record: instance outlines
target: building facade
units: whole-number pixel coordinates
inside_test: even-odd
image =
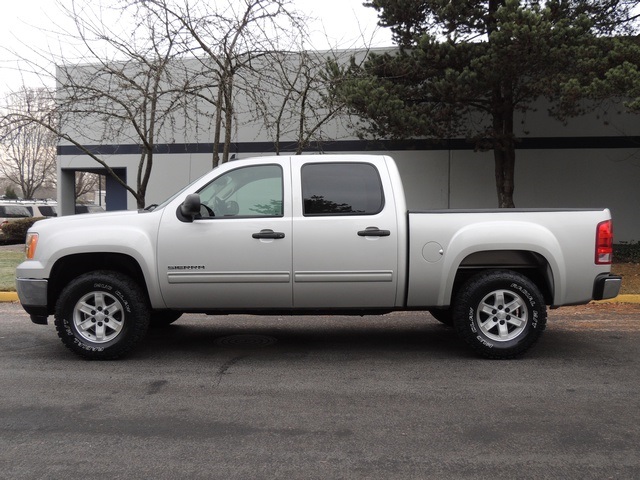
[[[614,219],[616,241],[629,242],[640,241],[640,123],[637,115],[626,113],[619,107],[571,119],[565,124],[550,117],[543,101],[537,109],[517,119],[519,141],[516,154],[514,201],[517,208],[611,208]],[[426,140],[390,141],[366,141],[358,138],[349,118],[336,115],[319,128],[303,152],[321,155],[364,153],[391,155],[396,161],[403,178],[409,208],[413,210],[495,208],[497,201],[492,152],[475,152],[471,143],[455,138],[437,144]],[[195,102],[189,111],[177,110],[156,137],[152,171],[145,199],[147,205],[159,203],[212,168],[213,113],[202,103]],[[283,97],[274,90],[261,94],[268,99],[258,108],[256,99],[240,88],[237,92],[231,148],[232,158],[237,159],[260,155],[293,154],[298,143],[295,136],[282,135],[274,140],[274,125],[269,125],[261,111],[281,109]],[[97,114],[95,119],[75,118],[70,124],[70,132],[105,162],[129,185],[135,185],[140,157],[139,143],[127,128],[108,138],[97,135],[105,127]],[[104,172],[104,168],[70,142],[61,142],[58,148],[58,201],[63,214],[73,214],[73,186],[75,171]],[[106,210],[137,209],[135,198],[113,179],[108,177],[106,184]],[[300,122],[300,106],[292,102],[285,118],[291,125],[281,125],[278,131],[292,133]]]

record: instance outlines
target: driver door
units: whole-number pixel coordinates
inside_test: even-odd
[[[289,170],[276,163],[241,167],[222,174],[197,192],[201,199],[201,214],[191,221],[186,221],[169,209],[164,213],[161,223],[158,242],[158,268],[162,293],[168,308],[199,310],[215,309],[246,310],[253,308],[269,309],[290,308],[292,304],[292,231],[291,214],[285,215],[288,202],[283,200],[290,197]]]

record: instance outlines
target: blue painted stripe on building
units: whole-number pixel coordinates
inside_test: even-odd
[[[474,143],[463,139],[455,139],[440,141],[424,139],[420,140],[382,140],[378,141],[364,140],[348,140],[321,142],[311,142],[303,152],[348,152],[434,150],[474,150]],[[519,139],[516,144],[516,149],[524,150],[529,149],[605,149],[640,148],[640,136],[602,136],[598,137],[540,137]],[[204,154],[213,152],[213,143],[174,143],[155,145],[154,154]],[[134,144],[108,145],[86,145],[86,149],[95,155],[125,155],[142,153],[141,146]],[[237,142],[231,144],[231,153],[276,153],[274,142]],[[75,145],[62,145],[57,147],[57,155],[81,155],[85,152]],[[281,142],[279,152],[286,153],[296,152],[297,142]]]

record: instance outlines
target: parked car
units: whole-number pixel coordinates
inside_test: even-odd
[[[75,209],[75,214],[94,213],[104,213],[105,209],[101,206],[93,204],[76,204]]]
[[[21,204],[11,202],[13,203],[0,204],[0,237],[2,234],[2,227],[8,223],[19,219],[32,217],[32,215],[28,208]]]
[[[57,202],[43,201],[23,201],[19,203],[28,209],[33,217],[55,217],[58,215],[57,210]]]

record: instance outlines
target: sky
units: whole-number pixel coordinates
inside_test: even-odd
[[[19,88],[23,83],[31,87],[38,87],[39,77],[17,72],[13,52],[17,52],[34,60],[38,58],[26,45],[45,51],[54,50],[59,43],[52,31],[55,25],[65,27],[65,17],[59,13],[55,0],[1,0],[3,25],[0,31],[0,97],[4,97],[9,91]],[[363,0],[294,0],[298,10],[307,15],[318,19],[310,25],[312,46],[317,49],[359,47],[368,43],[373,46],[391,46],[390,34],[387,29],[377,28],[377,15],[375,10],[362,6]]]

